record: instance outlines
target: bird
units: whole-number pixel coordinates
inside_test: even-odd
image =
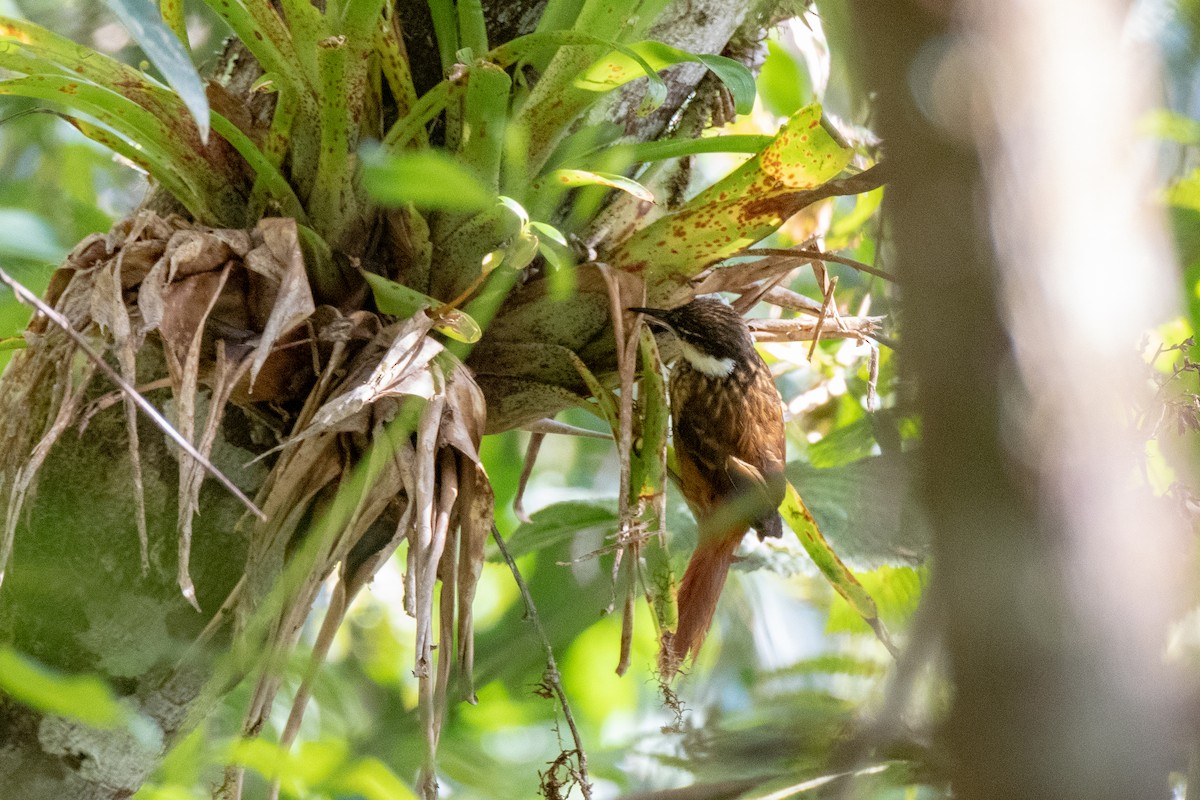
[[[785,474],[786,442],[781,399],[766,363],[758,353],[746,321],[722,298],[702,296],[671,310],[643,307],[629,308],[650,317],[650,322],[666,328],[678,338],[681,353],[671,368],[669,391],[673,438],[681,490],[698,523],[699,540],[685,570],[677,596],[678,620],[675,631],[664,635],[659,665],[664,675],[672,677],[690,655],[694,660],[707,634],[737,546],[752,527],[761,539],[783,535],[778,508],[786,492]]]

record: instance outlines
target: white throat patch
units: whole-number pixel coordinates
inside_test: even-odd
[[[703,353],[690,343],[680,340],[682,355],[695,370],[709,377],[720,378],[728,377],[732,373],[735,363],[732,358],[719,358]]]

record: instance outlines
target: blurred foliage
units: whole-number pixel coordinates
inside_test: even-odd
[[[657,638],[650,612],[639,604],[631,674],[615,676],[620,623],[611,576],[618,468],[611,441],[551,436],[545,441],[523,502],[533,519],[520,525],[512,511],[527,434],[511,432],[486,439],[482,452],[496,492],[498,522],[527,580],[559,662],[601,797],[707,782],[727,789],[710,797],[789,797],[811,782],[819,797],[860,769],[858,797],[926,798],[947,796],[939,776],[923,768],[917,740],[865,759],[846,759],[854,724],[885,693],[890,657],[867,626],[820,574],[793,536],[779,542],[747,540],[700,661],[667,698],[654,678]],[[789,409],[789,475],[834,550],[853,568],[895,638],[905,639],[924,584],[928,540],[905,469],[920,436],[917,424],[907,416],[892,349],[877,347],[877,378],[871,379],[872,346],[830,339],[808,353],[808,343],[764,346]],[[247,743],[237,739],[246,687],[234,692],[211,718],[173,748],[138,800],[207,798],[228,759],[250,767],[248,796],[262,796],[269,778],[280,774],[285,798],[408,798],[422,756],[412,664],[412,621],[402,613],[399,557],[354,606],[315,689],[297,747],[285,753],[271,743],[285,724],[287,705],[280,700],[266,736]],[[476,598],[478,704],[449,707],[439,762],[445,794],[456,798],[527,798],[538,792],[538,776],[569,743],[560,710],[541,694],[544,655],[504,563],[491,551]],[[0,265],[33,289],[43,291],[55,264],[84,235],[104,231],[140,199],[145,185],[133,170],[50,114],[30,113],[31,101],[2,98],[0,116]],[[1200,109],[1194,105],[1200,78],[1200,2],[1188,1],[1157,31],[1169,70],[1168,111],[1150,131],[1161,138],[1166,189],[1188,305],[1187,317],[1159,331],[1161,396],[1179,401],[1158,460],[1197,456],[1195,346],[1173,349],[1200,326]],[[854,89],[845,62],[845,2],[820,0],[817,12],[776,31],[758,82],[759,104],[729,129],[734,134],[771,134],[786,116],[815,100],[844,121],[859,147],[870,147],[866,100]],[[799,215],[767,242],[783,248],[820,234],[826,247],[870,264],[880,256],[878,215],[881,192],[823,202]],[[121,707],[108,688],[87,677],[51,676],[12,651],[0,650],[0,684],[16,698],[59,713],[100,714],[99,722],[119,724]],[[128,61],[140,59],[100,4],[75,0],[65,3],[23,2],[20,10],[47,27],[81,41],[110,41],[108,49]],[[895,310],[881,280],[831,263],[841,313],[891,315]],[[673,565],[681,569],[696,535],[682,499],[671,492],[668,517]],[[211,16],[199,3],[185,5],[196,51],[211,53],[217,41]],[[18,336],[29,314],[0,292],[0,344]],[[733,156],[698,155],[694,173],[709,178],[729,172]],[[927,716],[939,709],[937,676],[929,676],[917,694]],[[819,281],[805,271],[790,288],[820,299]],[[303,647],[292,661],[286,682],[294,689],[307,666]],[[585,411],[562,414],[570,424],[602,429]],[[395,160],[377,165],[379,171],[419,170],[422,165]],[[311,646],[319,623],[311,619],[302,640]],[[867,409],[868,383],[878,398],[878,409]],[[1148,421],[1164,416],[1157,406],[1145,410]],[[12,1],[0,4],[0,13],[14,14]]]

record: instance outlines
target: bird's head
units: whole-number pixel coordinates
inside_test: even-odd
[[[714,377],[726,377],[732,372],[736,363],[754,357],[753,339],[744,320],[727,302],[715,297],[701,297],[672,310],[638,307],[628,309],[651,317],[651,323],[660,323],[679,337],[683,356],[695,370]]]

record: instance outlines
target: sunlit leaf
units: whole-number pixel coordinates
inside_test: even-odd
[[[547,239],[563,247],[568,247],[568,243],[565,236],[555,227],[543,222],[530,222],[529,225],[536,231],[540,238]]]
[[[1200,169],[1197,169],[1177,181],[1166,190],[1166,199],[1169,204],[1176,207],[1200,211]]]
[[[922,579],[919,571],[910,567],[883,566],[869,572],[858,572],[857,578],[874,601],[880,618],[891,627],[903,624],[916,609],[922,593]],[[826,628],[829,632],[855,632],[868,633],[870,629],[859,614],[839,594],[831,605]]]
[[[765,106],[770,112],[782,116],[790,116],[802,107],[806,101],[811,100],[812,93],[807,72],[802,62],[773,38],[767,41],[768,54],[759,73],[758,84],[758,92]]]
[[[415,800],[415,796],[410,788],[405,784],[380,760],[373,758],[365,758],[357,761],[333,781],[333,787],[340,793],[359,795],[367,800]]]
[[[1200,144],[1200,120],[1196,120],[1167,109],[1157,109],[1144,116],[1139,126],[1146,134],[1187,145],[1193,145]]]
[[[874,217],[882,203],[884,188],[880,188],[857,196],[853,210],[844,216],[836,219],[830,231],[830,237],[848,237],[858,233],[866,223]],[[833,249],[834,245],[827,243],[827,248]]]
[[[207,98],[200,78],[185,46],[165,24],[157,7],[151,0],[105,0],[105,4],[112,10],[147,56],[181,98],[196,122],[202,141],[207,141],[209,126],[209,110]]]
[[[549,173],[545,180],[557,183],[566,187],[574,187],[598,185],[618,189],[645,201],[653,203],[655,199],[652,193],[642,185],[633,180],[617,174],[602,172],[592,172],[574,169],[557,169]]]

